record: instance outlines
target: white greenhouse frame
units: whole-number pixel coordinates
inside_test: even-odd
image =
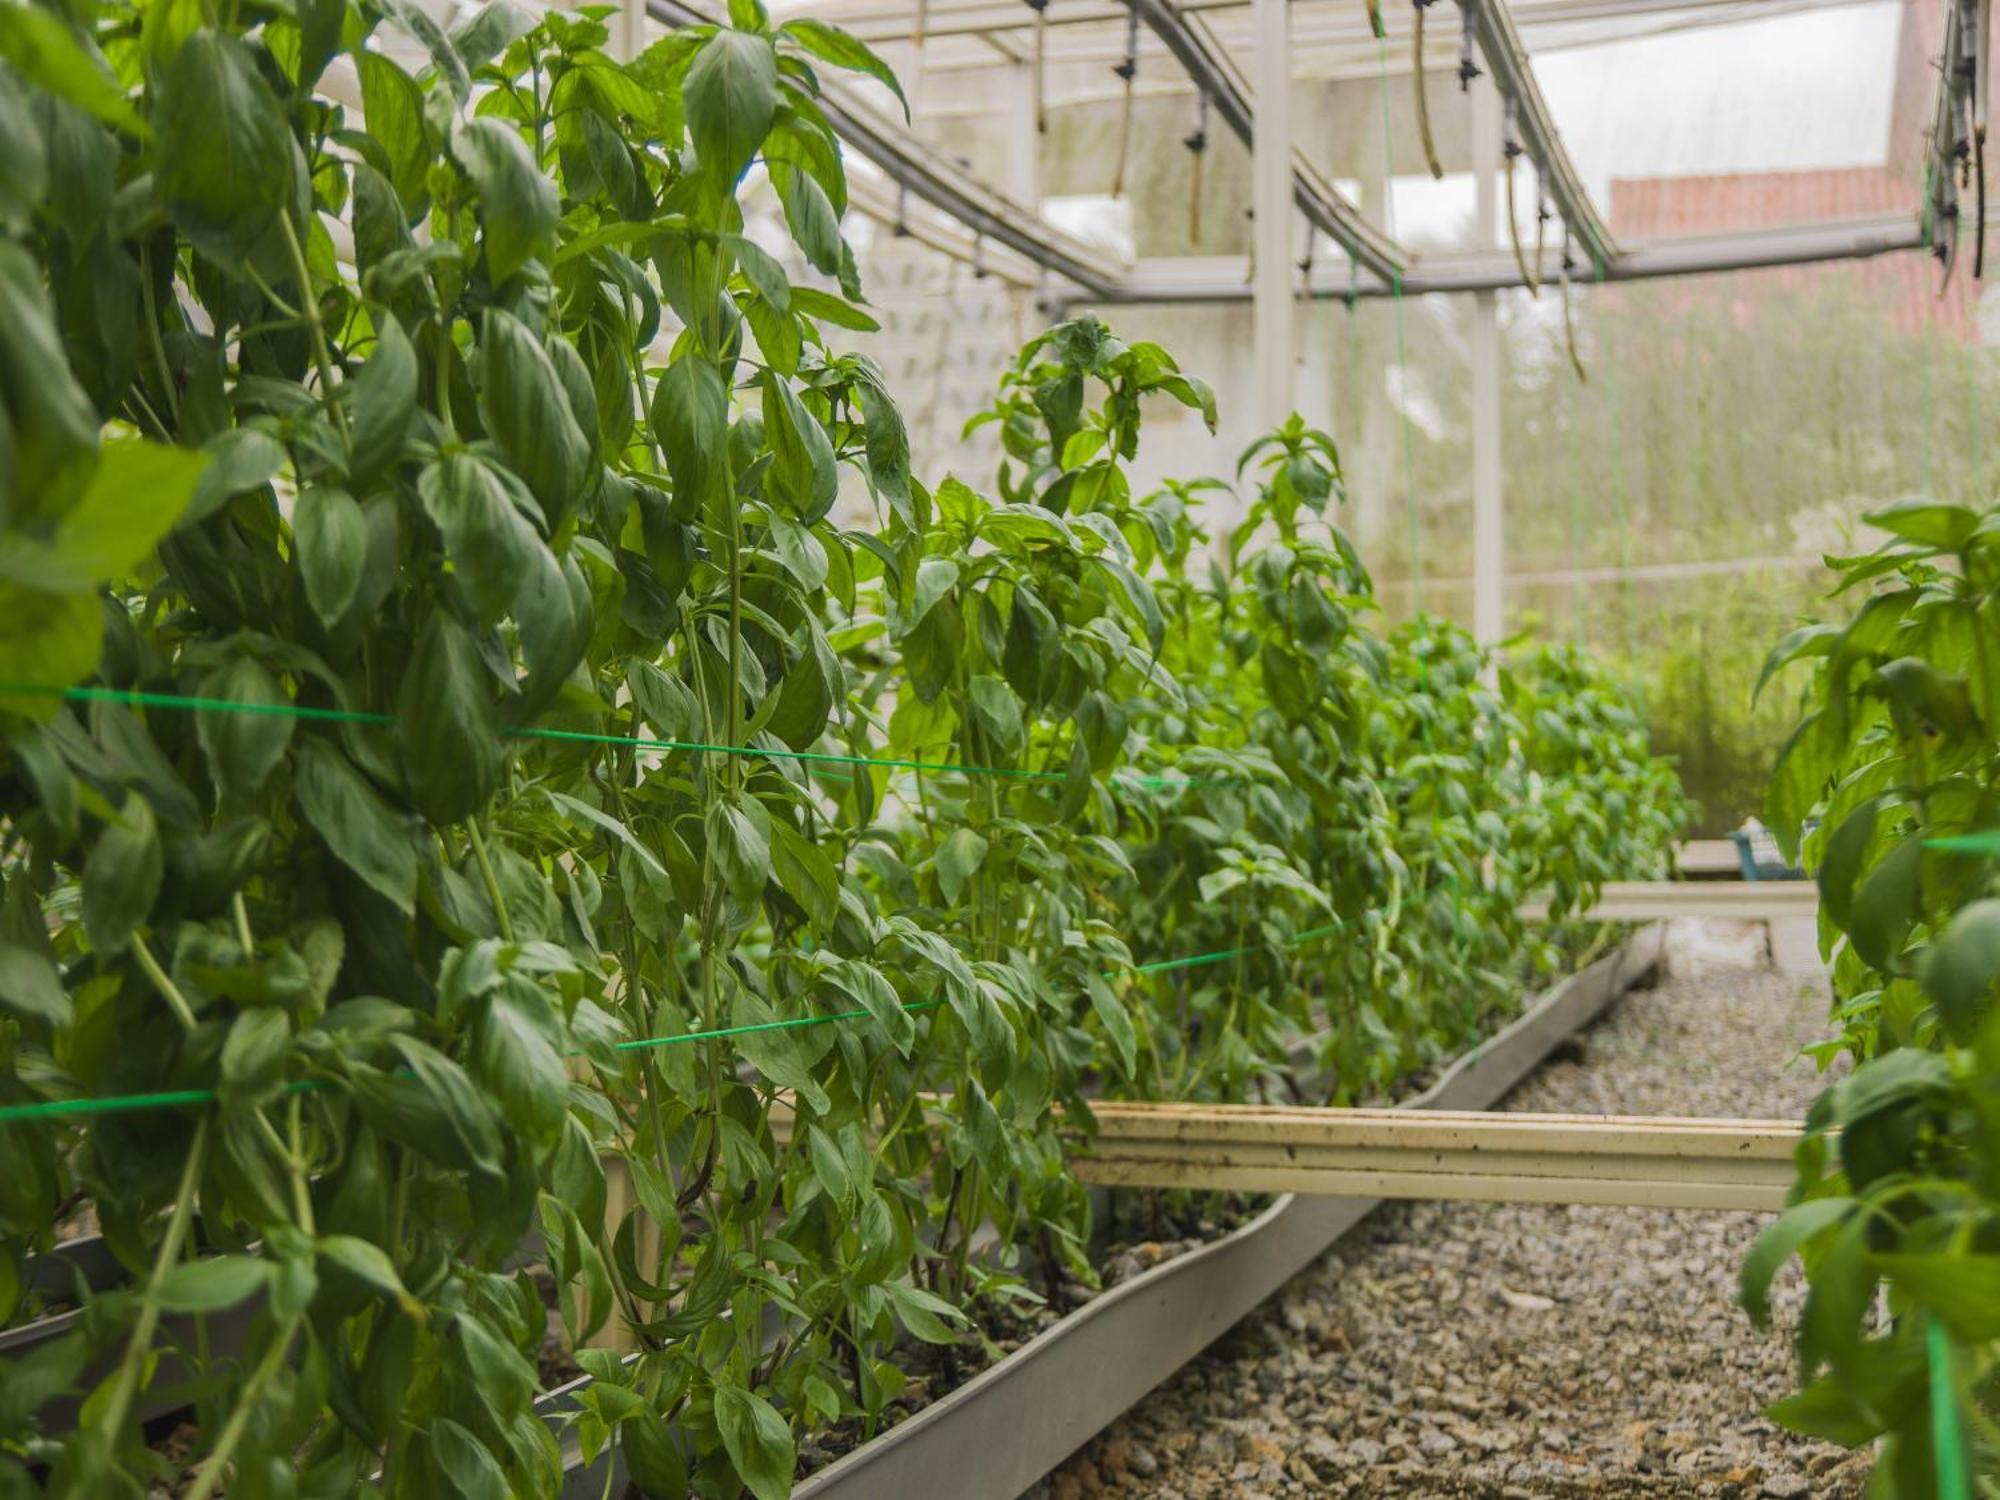
[[[1505,614],[1497,291],[1528,284],[1515,257],[1502,249],[1414,253],[1368,219],[1293,143],[1289,91],[1298,52],[1310,52],[1316,77],[1363,77],[1381,67],[1389,44],[1374,32],[1362,0],[1315,6],[1296,25],[1291,0],[816,0],[809,12],[872,44],[915,42],[921,70],[1006,69],[1008,151],[1017,192],[1003,193],[875,107],[855,85],[824,78],[823,106],[840,136],[891,180],[887,191],[857,185],[856,207],[931,246],[1019,285],[1036,285],[1046,306],[1252,302],[1258,423],[1273,426],[1291,412],[1298,299],[1472,293],[1474,631],[1482,641],[1500,638]],[[1652,32],[1824,8],[1848,0],[1514,0],[1455,0],[1484,69],[1471,83],[1477,244],[1495,243],[1497,176],[1509,148],[1527,156],[1552,198],[1562,235],[1583,251],[1569,277],[1577,285],[1764,268],[1930,250],[1951,274],[1958,251],[1960,169],[1983,169],[1989,50],[1978,34],[1982,0],[1949,0],[1921,210],[1617,243],[1589,195],[1537,85],[1517,20],[1550,33],[1637,23]],[[1133,58],[1169,58],[1252,156],[1252,257],[1183,262],[1139,259],[1132,267],[1046,221],[1030,202],[1038,176],[1041,69],[1122,60],[1130,44]],[[626,32],[635,46],[647,20],[672,28],[720,21],[716,0],[624,0]],[[1401,66],[1449,67],[1460,60],[1460,28],[1433,24],[1421,60],[1403,53]],[[1344,252],[1334,263],[1297,262],[1298,217]],[[1509,102],[1519,145],[1502,140],[1502,101]],[[920,220],[908,211],[913,198],[941,217]],[[1232,53],[1248,46],[1248,76]]]

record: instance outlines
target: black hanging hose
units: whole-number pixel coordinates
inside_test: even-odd
[[[1975,207],[1977,212],[1973,274],[1976,279],[1983,279],[1985,224],[1986,179],[1984,150],[1988,132],[1990,96],[1992,0],[1977,0],[1974,10],[1973,39],[1969,49],[1974,65],[1972,88],[1972,134]]]
[[[1442,180],[1444,173],[1434,139],[1428,107],[1424,55],[1425,18],[1427,9],[1436,0],[1413,0],[1414,19],[1413,30],[1412,72],[1417,120],[1421,142],[1427,164],[1434,179]]]
[[[1042,135],[1047,133],[1046,100],[1046,36],[1048,0],[1026,0],[1034,14],[1033,33],[1033,106],[1036,134]]]
[[[1503,151],[1509,237],[1520,277],[1532,296],[1538,295],[1539,285],[1537,275],[1531,273],[1524,254],[1515,205],[1515,163],[1524,151],[1515,135],[1515,103],[1511,96],[1506,100]]]
[[[1200,201],[1202,182],[1202,164],[1207,142],[1208,97],[1204,92],[1198,92],[1196,96],[1195,123],[1192,131],[1182,142],[1192,155],[1188,204],[1188,227],[1190,244],[1199,244],[1201,237]]]
[[[1546,228],[1553,216],[1545,194],[1543,176],[1539,162],[1536,166],[1536,220],[1535,253],[1532,268],[1538,288],[1544,264]]]
[[[1588,376],[1579,353],[1573,316],[1571,272],[1574,266],[1569,232],[1566,226],[1559,275],[1566,348],[1569,360],[1579,382],[1587,384]]]
[[[1110,196],[1115,200],[1124,195],[1134,121],[1134,92],[1137,67],[1138,28],[1139,20],[1137,10],[1128,11],[1125,56],[1112,70],[1123,82],[1123,91],[1117,156]]]

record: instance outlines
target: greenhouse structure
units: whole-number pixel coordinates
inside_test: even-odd
[[[2000,1497],[2000,305],[1985,293],[1993,0],[0,0],[0,1499],[1083,1500],[1087,1497]]]

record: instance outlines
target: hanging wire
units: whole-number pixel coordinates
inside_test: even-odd
[[[1207,145],[1207,129],[1209,102],[1206,92],[1198,90],[1195,97],[1194,120],[1192,132],[1183,139],[1183,145],[1191,153],[1188,205],[1188,236],[1191,244],[1199,244],[1201,237],[1201,214],[1202,164]]]
[[[1973,272],[1975,279],[1983,279],[1986,185],[1985,148],[1988,134],[1990,95],[1991,0],[1975,0],[1968,13],[1970,35],[1966,51],[1972,67],[1971,93],[1973,164],[1976,215],[1975,226],[1975,252]]]
[[[503,737],[606,746],[628,750],[717,754],[793,761],[809,765],[843,765],[878,770],[902,770],[1028,780],[1063,781],[1068,772],[857,755],[759,745],[735,745],[668,739],[655,739],[527,725],[502,730]],[[85,686],[58,687],[44,684],[0,683],[0,696],[58,698],[75,703],[103,702],[130,708],[282,718],[389,728],[396,724],[394,715],[288,703],[266,703],[138,690]],[[1149,775],[1132,779],[1158,787],[1231,783],[1240,778],[1190,778]]]
[[[1517,159],[1523,155],[1523,148],[1517,136],[1517,105],[1511,94],[1505,99],[1503,125],[1503,155],[1509,238],[1520,276],[1532,296],[1538,295],[1538,283],[1528,266],[1518,225],[1516,206],[1515,177]]]
[[[219,1103],[221,1093],[212,1089],[186,1089],[115,1095],[85,1096],[0,1105],[0,1125],[45,1119],[103,1116]],[[877,1017],[875,1012],[866,1008],[621,1041],[612,1045],[611,1051],[623,1054],[759,1034],[805,1029]],[[1271,944],[1241,946],[1141,964],[1125,964],[1106,972],[1104,978],[1144,977],[1218,964],[1262,952]],[[1348,925],[1337,917],[1328,923],[1293,934],[1277,946],[1294,949],[1346,931]],[[335,1086],[336,1079],[314,1078],[290,1081],[279,1089],[280,1096],[319,1092]],[[896,1006],[908,1015],[939,1007],[943,1001],[932,999]],[[1381,910],[1382,917],[1398,915],[1403,903],[1396,901]],[[583,1051],[571,1051],[567,1057],[586,1057]]]
[[[1427,641],[1428,629],[1424,614],[1420,524],[1414,463],[1413,437],[1408,407],[1410,394],[1404,292],[1400,268],[1391,268],[1391,282],[1398,372],[1401,387],[1397,406],[1400,423],[1405,475],[1406,511],[1410,559],[1412,613]],[[1383,135],[1385,200],[1389,203],[1390,230],[1393,234],[1393,204],[1391,191],[1394,180],[1393,141],[1391,125],[1387,39],[1378,39],[1380,95]],[[1418,654],[1420,674],[1427,688],[1426,651]]]
[[[1433,178],[1441,181],[1445,175],[1435,143],[1428,107],[1424,47],[1426,11],[1436,0],[1413,0],[1413,31],[1412,74],[1416,114],[1420,137],[1427,165]]]
[[[1025,0],[1034,14],[1033,31],[1033,107],[1036,134],[1043,135],[1047,134],[1046,99],[1046,41],[1048,0]]]
[[[1532,269],[1535,279],[1534,290],[1538,291],[1541,282],[1545,257],[1546,233],[1553,216],[1545,191],[1544,174],[1538,160],[1535,164],[1535,191],[1536,213],[1535,251]]]
[[[1575,264],[1572,254],[1570,230],[1565,222],[1561,258],[1559,268],[1561,306],[1568,360],[1578,380],[1587,383],[1588,376],[1579,353],[1572,304],[1572,274]]]
[[[1569,535],[1571,582],[1571,642],[1580,648],[1583,644],[1584,590],[1582,575],[1583,551],[1581,451],[1578,397],[1581,369],[1573,358],[1568,362],[1566,389],[1569,485]],[[1564,277],[1565,303],[1567,308],[1567,273]]]
[[[1123,84],[1118,149],[1110,196],[1115,200],[1124,196],[1134,123],[1135,101],[1135,81],[1138,68],[1138,36],[1139,18],[1137,9],[1128,11],[1124,58],[1112,68]]]
[[[1632,556],[1633,544],[1622,443],[1621,410],[1617,381],[1618,363],[1611,320],[1600,316],[1598,324],[1599,362],[1605,373],[1604,389],[1609,420],[1609,445],[1613,496],[1620,536],[1621,573],[1625,642],[1634,690],[1643,714],[1645,705],[1644,679],[1638,668],[1639,658]],[[1597,262],[1597,279],[1600,286],[1606,278],[1602,261]]]

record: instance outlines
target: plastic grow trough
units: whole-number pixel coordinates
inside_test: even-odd
[[[1380,1200],[1283,1195],[1248,1224],[1200,1248],[1165,1262],[1098,1296],[936,1403],[807,1478],[794,1490],[794,1500],[863,1500],[949,1493],[953,1500],[1014,1500],[1303,1269],[1369,1213]],[[1640,930],[1614,951],[1541,994],[1508,1026],[1458,1059],[1432,1086],[1399,1107],[1465,1110],[1490,1108],[1527,1077],[1559,1043],[1594,1020],[1660,961],[1664,928],[1657,924]],[[623,1467],[614,1449],[586,1468],[572,1442],[566,1442],[565,1500],[597,1500],[607,1492],[606,1463]],[[554,1422],[589,1381],[586,1377],[546,1394],[538,1406]],[[620,1494],[621,1472],[611,1475],[613,1495]]]

